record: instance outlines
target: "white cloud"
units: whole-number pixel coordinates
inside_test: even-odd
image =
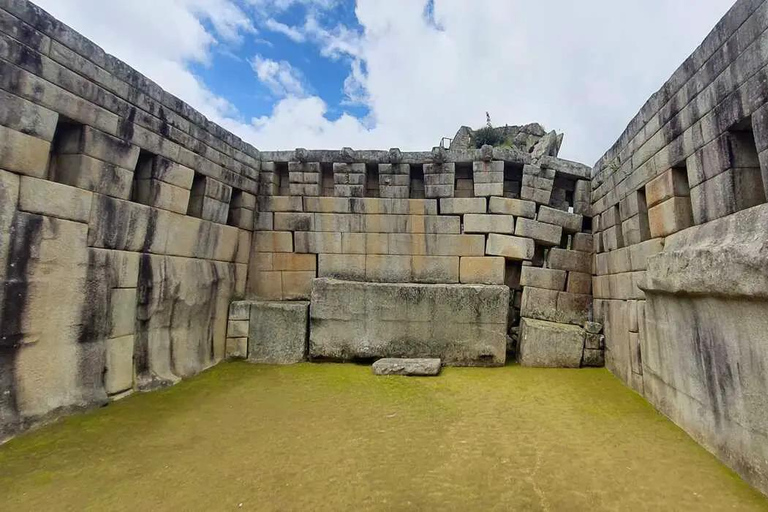
[[[334,0],[142,0],[103,2],[99,0],[37,0],[41,5],[194,106],[261,149],[288,149],[298,147],[360,147],[429,149],[444,136],[452,136],[462,123],[480,127],[488,110],[496,124],[522,124],[534,121],[566,133],[562,156],[592,163],[612,144],[639,108],[699,43],[733,2],[729,0],[698,0],[695,9],[682,0],[611,0],[530,2],[525,0],[436,0],[429,10],[427,0],[357,0],[355,13],[363,30],[359,32],[330,21],[323,11],[339,4]],[[251,60],[257,75],[279,98],[271,114],[245,123],[226,99],[215,96],[189,70],[189,62],[207,62],[216,44],[231,44],[254,30],[256,25],[317,46],[323,56],[349,65],[349,76],[343,85],[346,104],[365,104],[371,113],[365,120],[346,115],[330,122],[325,116],[329,108],[320,98],[306,95],[309,85],[290,63],[260,58]],[[299,5],[308,12],[303,23],[292,27],[276,21],[284,10]],[[239,5],[246,5],[257,21],[250,22]],[[127,30],[114,30],[115,19]],[[214,30],[204,28],[206,19]]]
[[[303,84],[302,86],[303,78],[301,72],[291,66],[291,64],[285,61],[277,61],[262,57],[261,55],[256,55],[250,62],[252,67],[260,81],[267,86],[274,95],[280,97],[290,96],[297,97],[301,97],[305,95]]]
[[[281,33],[295,42],[302,43],[306,41],[306,36],[300,29],[286,25],[272,18],[268,18],[265,23],[266,28],[275,32]]]

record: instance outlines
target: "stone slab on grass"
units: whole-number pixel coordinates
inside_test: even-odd
[[[374,374],[379,375],[423,376],[437,376],[441,368],[441,360],[434,358],[417,358],[413,359],[397,358],[386,358],[376,361],[372,366]]]
[[[584,346],[584,331],[580,327],[524,318],[521,323],[518,360],[522,366],[533,367],[580,368]]]
[[[255,363],[276,364],[292,364],[306,360],[307,348],[307,325],[309,302],[304,301],[294,302],[286,302],[254,301],[251,306],[249,332],[248,361]]]

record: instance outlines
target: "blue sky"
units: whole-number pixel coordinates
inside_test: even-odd
[[[463,125],[482,127],[487,111],[496,125],[540,122],[548,129],[566,133],[561,156],[592,164],[607,150],[648,97],[656,91],[711,30],[733,2],[728,0],[602,0],[534,2],[527,0],[93,0],[33,0],[53,14],[206,115],[260,149],[340,148],[428,150]]]

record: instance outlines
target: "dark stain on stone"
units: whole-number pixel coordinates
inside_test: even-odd
[[[149,327],[151,315],[150,311],[152,303],[152,297],[154,285],[154,273],[152,265],[152,257],[147,254],[142,254],[140,258],[137,288],[137,328],[135,338],[134,361],[137,377],[148,376],[149,372]]]
[[[10,250],[5,270],[5,278],[2,308],[0,318],[3,322],[0,326],[0,347],[18,347],[23,339],[22,325],[28,298],[28,278],[34,248],[38,247],[40,243],[43,220],[41,216],[16,213],[11,232]]]
[[[40,242],[43,220],[41,216],[16,213],[11,230],[10,248],[5,271],[5,278],[0,315],[0,439],[12,434],[21,426],[16,398],[15,377],[15,363],[23,338],[23,321],[29,293],[27,278],[33,256],[33,248],[38,247]]]
[[[136,115],[136,108],[132,106],[127,116],[121,119],[118,128],[118,137],[126,141],[132,140],[134,136],[134,123]]]
[[[108,277],[109,267],[109,257],[104,251],[88,250],[88,267],[86,273],[86,280],[83,306],[78,341],[81,344],[102,340],[108,336],[111,329],[110,321],[111,301],[111,286]]]
[[[696,362],[702,373],[702,378],[714,415],[715,421],[719,425],[726,413],[727,404],[733,403],[734,376],[731,369],[724,344],[719,341],[721,335],[711,329],[708,325],[708,319],[700,317],[695,307],[691,304],[695,329],[692,333]]]
[[[21,46],[18,61],[19,67],[26,69],[38,75],[42,75],[42,56],[35,51],[25,46]]]
[[[156,233],[157,229],[157,225],[158,211],[153,208],[150,211],[147,221],[146,235],[143,243],[142,252],[150,252]]]

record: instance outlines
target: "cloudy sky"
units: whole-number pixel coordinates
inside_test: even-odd
[[[482,126],[488,111],[495,125],[536,123],[567,133],[561,156],[591,164],[615,141],[637,110],[695,48],[734,1],[728,0],[109,0],[33,0],[48,11],[261,150],[342,147],[415,150],[430,149],[463,125]]]

